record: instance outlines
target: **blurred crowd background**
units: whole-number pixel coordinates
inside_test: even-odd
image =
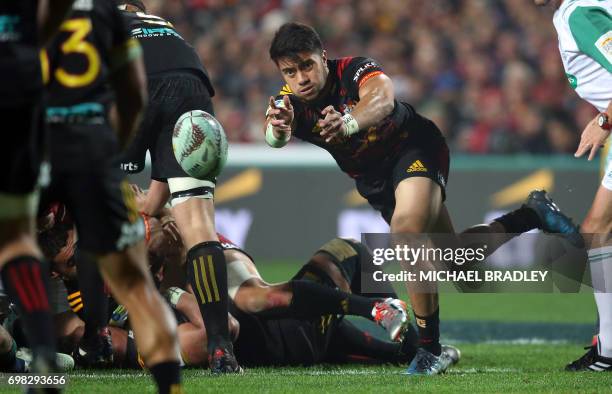
[[[575,150],[582,129],[595,115],[594,109],[579,99],[569,86],[559,57],[556,34],[552,22],[553,8],[537,8],[531,0],[172,0],[145,0],[149,13],[160,15],[172,21],[185,39],[192,43],[211,75],[217,94],[214,100],[216,113],[232,142],[254,142],[263,140],[262,125],[269,96],[277,94],[283,83],[275,66],[268,56],[269,43],[276,29],[285,21],[300,21],[314,26],[320,34],[330,58],[346,56],[368,56],[377,60],[394,82],[396,97],[412,104],[421,112],[435,121],[446,134],[452,151],[477,154],[544,153],[570,153]]]

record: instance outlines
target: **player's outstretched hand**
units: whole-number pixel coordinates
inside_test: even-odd
[[[270,124],[274,127],[274,131],[278,133],[287,134],[291,134],[291,127],[294,117],[294,111],[288,95],[283,97],[282,103],[276,103],[274,97],[270,97],[269,104],[268,116],[271,116]]]
[[[597,122],[597,117],[590,122],[582,132],[581,139],[578,149],[575,153],[575,157],[582,157],[586,152],[590,152],[588,158],[589,161],[593,159],[600,147],[602,147],[610,134],[610,131],[602,129]]]
[[[341,113],[335,110],[331,105],[324,108],[321,112],[321,114],[324,118],[318,121],[318,125],[321,129],[320,135],[324,138],[326,142],[329,142],[335,138],[340,137],[346,134],[346,126],[342,118]]]

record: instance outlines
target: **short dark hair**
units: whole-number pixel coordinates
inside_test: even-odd
[[[120,0],[120,4],[130,5],[135,7],[139,9],[140,11],[145,12],[146,12],[146,8],[143,2],[139,0]]]
[[[275,34],[269,49],[270,58],[275,62],[284,57],[297,58],[299,53],[306,52],[322,52],[322,42],[317,32],[312,27],[302,23],[294,22],[290,22],[282,25]]]

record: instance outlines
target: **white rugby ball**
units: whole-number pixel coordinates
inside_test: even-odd
[[[228,142],[222,126],[213,116],[203,110],[194,110],[185,113],[178,119],[175,125],[172,137],[172,145],[175,158],[185,172],[190,176],[199,179],[210,179],[219,175],[227,160]]]

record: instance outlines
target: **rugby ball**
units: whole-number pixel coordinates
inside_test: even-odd
[[[213,116],[203,110],[194,110],[185,113],[178,119],[173,130],[172,141],[173,152],[177,161],[185,172],[190,176],[199,179],[210,179],[219,175],[227,160],[228,142],[222,126]]]

